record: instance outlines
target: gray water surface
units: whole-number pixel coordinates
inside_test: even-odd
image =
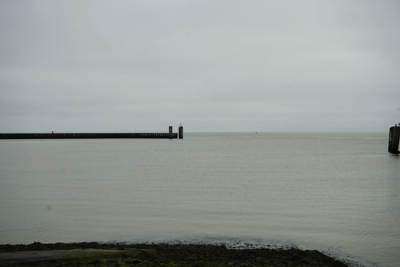
[[[316,249],[332,249],[362,260],[389,266],[400,266],[400,157],[387,153],[387,133],[185,133],[184,140],[120,139],[58,140],[0,140],[0,243],[63,242],[97,241],[180,240],[202,239],[237,240],[259,240]]]

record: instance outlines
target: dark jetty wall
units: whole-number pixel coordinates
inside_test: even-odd
[[[167,133],[0,133],[0,139],[65,139],[78,138],[82,139],[87,138],[151,138],[158,139],[162,138],[167,139],[178,139],[178,133],[171,133],[173,134]]]

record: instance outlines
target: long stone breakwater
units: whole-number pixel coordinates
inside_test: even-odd
[[[161,139],[183,139],[183,128],[181,125],[179,128],[179,133],[172,133],[172,126],[169,126],[169,133],[53,133],[55,132],[49,133],[0,133],[0,139],[75,139],[104,138],[138,138]]]
[[[179,134],[173,133],[171,137],[169,133],[4,133],[0,134],[0,139],[53,139],[76,138],[156,138],[177,139]]]

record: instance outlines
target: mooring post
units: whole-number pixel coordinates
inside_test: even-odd
[[[179,139],[183,139],[183,127],[181,124],[179,127]]]
[[[396,124],[394,127],[390,127],[389,133],[388,152],[393,153],[399,153],[399,149],[398,151],[399,146],[400,132],[400,126],[399,128]]]
[[[173,137],[173,126],[169,126],[169,138],[172,139]]]
[[[399,145],[400,131],[400,127],[397,126],[397,124],[394,128],[394,132],[393,149],[393,153],[399,153],[399,149],[398,151]]]

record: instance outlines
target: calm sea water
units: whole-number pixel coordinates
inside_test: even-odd
[[[400,267],[400,157],[387,153],[387,133],[188,133],[183,140],[97,139],[85,140],[0,140],[0,244],[8,243],[102,241],[138,241],[193,240],[229,242],[243,241],[261,244],[296,245],[301,247],[346,255],[359,262]]]

